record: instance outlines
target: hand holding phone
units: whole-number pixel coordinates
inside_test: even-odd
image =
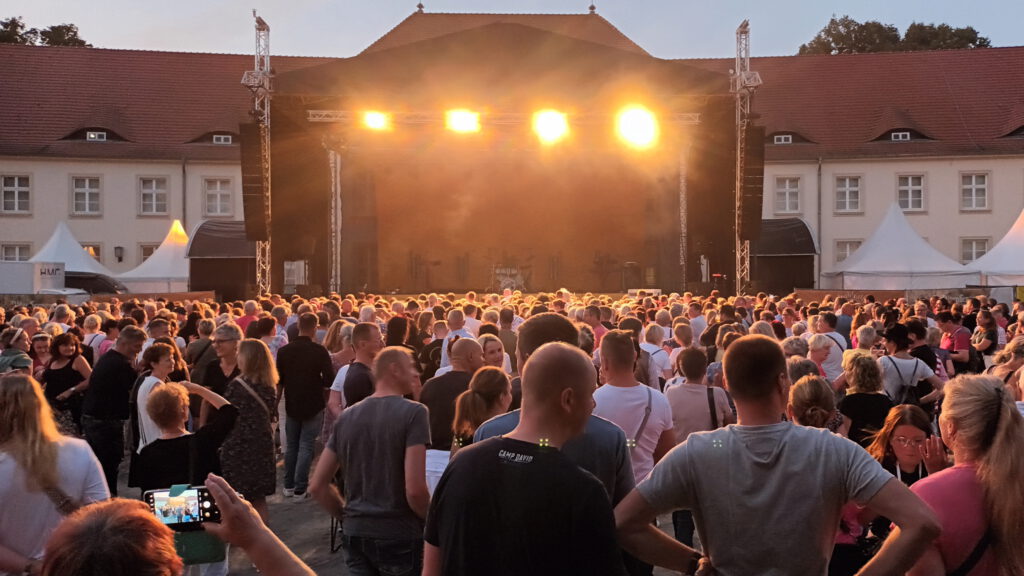
[[[264,533],[269,531],[252,505],[247,501],[240,497],[224,479],[211,473],[206,480],[206,486],[210,494],[217,503],[220,513],[221,519],[219,524],[205,524],[204,529],[222,540],[245,550],[249,549]]]
[[[203,522],[221,522],[221,513],[206,487],[192,487],[185,490],[180,494],[172,496],[170,489],[147,491],[144,495],[144,499],[158,520],[175,531],[182,532],[201,530]]]

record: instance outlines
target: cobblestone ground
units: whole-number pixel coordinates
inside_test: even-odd
[[[332,553],[330,549],[330,517],[312,498],[286,498],[281,495],[283,484],[283,461],[278,461],[278,494],[268,498],[271,528],[286,545],[302,559],[320,576],[343,576],[347,574],[342,551]],[[259,574],[252,566],[245,553],[237,549],[231,549],[230,575],[255,576]],[[120,496],[131,498],[138,496],[138,489],[128,488],[123,482],[119,487]],[[659,523],[662,529],[671,529],[671,516],[663,516]],[[653,573],[658,576],[666,576],[677,573],[657,568]],[[127,479],[127,471],[125,466],[121,475],[122,480]]]

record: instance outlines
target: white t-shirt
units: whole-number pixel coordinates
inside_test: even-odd
[[[915,387],[920,380],[933,376],[934,372],[928,367],[926,363],[917,358],[904,359],[891,356],[884,356],[878,359],[879,367],[882,373],[883,387],[886,393],[894,403],[899,403],[904,396],[904,388]]]
[[[700,342],[700,337],[705,329],[707,328],[707,321],[703,315],[690,319],[690,325],[693,336],[693,340],[696,344]]]
[[[334,379],[330,388],[331,391],[338,392],[340,396],[340,401],[341,407],[343,410],[346,406],[343,390],[344,384],[350,364],[346,364],[339,369]]]
[[[153,421],[149,415],[146,406],[149,395],[155,387],[164,382],[153,376],[147,376],[143,381],[139,389],[137,399],[137,415],[139,426],[140,437],[136,452],[141,452],[142,448],[160,437],[161,433],[159,428]]]
[[[821,365],[825,372],[825,376],[830,382],[835,380],[843,373],[842,360],[843,352],[847,349],[845,338],[837,332],[834,331],[822,334],[832,340],[830,354]]]
[[[635,479],[644,479],[653,467],[653,453],[663,432],[673,427],[671,408],[668,401],[662,393],[648,386],[618,387],[604,384],[594,394],[596,406],[592,414],[606,419],[618,425],[626,433],[627,445],[632,445],[641,427],[650,397],[651,413],[635,447],[629,449]]]
[[[465,322],[464,326],[473,336],[475,339],[479,334],[479,330],[482,323],[481,321],[471,317],[465,317]]]
[[[677,443],[683,443],[693,432],[712,430],[712,421],[707,398],[708,390],[712,391],[712,397],[717,419],[718,427],[722,427],[728,418],[732,418],[732,410],[725,390],[717,387],[709,387],[702,384],[689,384],[681,377],[682,382],[666,388],[665,396],[671,406],[675,434]]]
[[[662,347],[654,344],[644,342],[640,344],[640,348],[650,354],[650,374],[653,382],[660,377],[664,377],[664,371],[668,371],[671,377],[672,365],[669,353],[665,351]]]
[[[0,543],[18,553],[34,559],[42,558],[45,545],[51,534],[63,518],[47,495],[39,491],[30,491],[26,488],[24,472],[10,455],[0,450],[0,529]],[[57,467],[59,486],[72,500],[85,504],[109,499],[109,492],[100,465],[86,441],[65,437],[59,442]]]
[[[826,574],[843,506],[851,501],[866,504],[893,477],[859,445],[822,429],[808,428],[785,422],[763,426],[730,426],[709,432],[696,432],[670,452],[636,488],[658,514],[678,509],[692,510],[705,555],[714,558],[715,572],[724,576],[771,574],[775,576]],[[786,527],[782,530],[765,527]]]

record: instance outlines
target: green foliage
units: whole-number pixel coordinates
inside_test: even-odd
[[[980,35],[973,27],[954,28],[946,24],[934,24],[912,23],[902,37],[895,26],[874,21],[859,22],[848,16],[837,17],[833,15],[828,24],[809,42],[800,46],[798,54],[838,54],[949,49],[983,48],[992,46],[989,39]]]
[[[78,27],[73,24],[64,24],[54,25],[42,30],[34,28],[27,28],[21,16],[0,20],[0,43],[10,43],[28,45],[55,46],[92,46],[79,37]]]

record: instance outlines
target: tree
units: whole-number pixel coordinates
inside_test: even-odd
[[[829,22],[809,43],[800,46],[799,54],[841,54],[886,51],[891,51],[896,49],[900,42],[899,30],[893,25],[886,25],[876,21],[869,21],[862,24],[846,15],[840,18],[833,16]]]
[[[35,28],[27,28],[21,16],[0,20],[0,43],[10,43],[28,45],[59,46],[91,46],[79,36],[78,28],[73,24],[64,24],[54,25],[40,31]]]
[[[899,31],[895,26],[873,21],[861,23],[847,16],[837,17],[833,15],[828,24],[809,42],[800,46],[798,54],[838,54],[895,51],[909,51],[947,49],[983,48],[992,46],[989,39],[980,35],[973,27],[954,28],[946,24],[934,24],[912,23],[901,38]]]

